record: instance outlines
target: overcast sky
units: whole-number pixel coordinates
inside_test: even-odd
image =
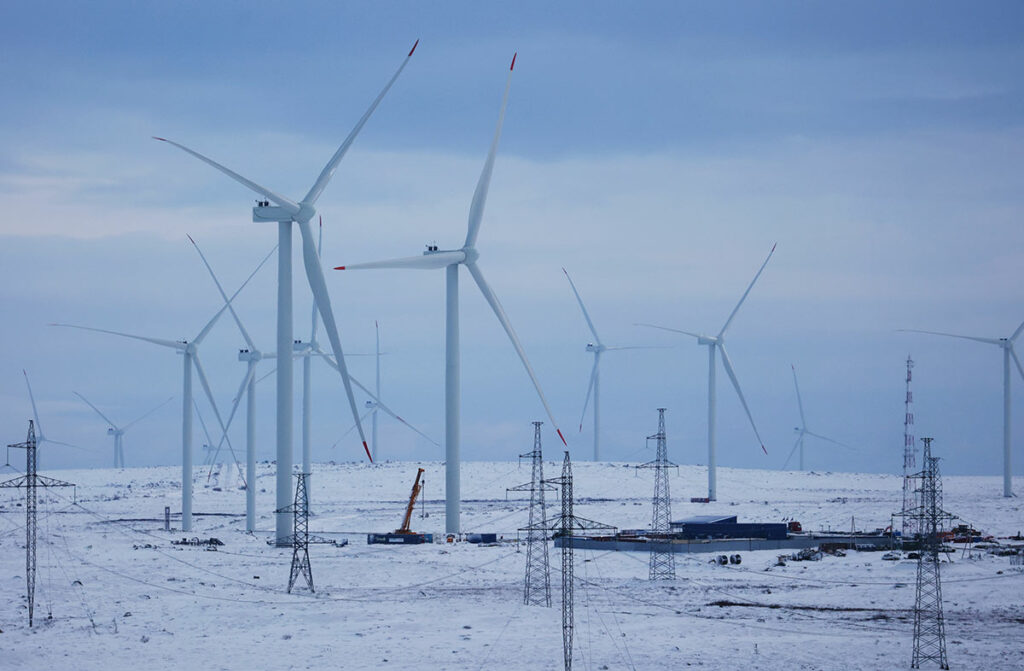
[[[43,466],[108,466],[113,458],[105,423],[71,393],[81,392],[116,422],[129,422],[172,395],[176,400],[125,434],[128,464],[172,464],[180,461],[181,365],[174,352],[143,343],[45,326],[64,321],[167,339],[193,339],[221,303],[186,235],[195,238],[226,285],[236,288],[276,242],[275,227],[250,222],[254,194],[151,135],[174,138],[297,200],[418,38],[414,57],[339,169],[318,206],[324,220],[324,266],[419,254],[427,243],[460,247],[470,199],[493,132],[509,62],[518,50],[505,128],[479,241],[480,264],[517,330],[576,459],[591,455],[592,419],[579,423],[592,357],[584,348],[591,339],[561,268],[569,270],[606,345],[675,345],[674,349],[610,352],[602,361],[603,444],[609,459],[647,461],[644,437],[655,432],[658,407],[666,407],[670,457],[679,463],[706,463],[707,351],[689,338],[632,326],[636,321],[716,334],[774,243],[778,249],[728,332],[729,353],[769,455],[763,454],[724,371],[718,370],[720,465],[781,468],[793,444],[799,416],[790,365],[799,375],[809,429],[853,446],[848,450],[807,439],[809,469],[897,472],[902,468],[904,359],[915,357],[916,435],[932,435],[946,473],[1001,474],[1002,353],[992,345],[895,332],[915,328],[991,337],[1010,336],[1024,318],[1021,284],[1024,129],[1024,8],[1018,3],[511,3],[147,3],[9,2],[0,25],[0,204],[0,305],[0,422],[7,442],[21,441],[31,412],[21,369],[30,374],[46,436],[89,449],[45,448]],[[444,273],[404,271],[327,272],[345,348],[352,353],[372,352],[375,319],[382,325],[384,401],[440,443],[443,437]],[[532,446],[532,419],[550,423],[499,325],[465,271],[462,275],[463,449],[467,459],[512,459]],[[315,459],[360,459],[355,433],[331,447],[352,422],[336,373],[315,369]],[[244,372],[236,327],[224,319],[201,348],[217,402],[226,414]],[[238,299],[239,313],[263,350],[274,349],[276,265],[272,259]],[[442,459],[443,451],[383,417],[380,453],[393,459]],[[260,385],[260,459],[273,457],[273,378]],[[308,338],[310,298],[296,258],[296,338]],[[1014,402],[1016,470],[1024,472],[1024,403]],[[373,358],[351,358],[352,373],[371,383]],[[547,430],[544,447],[556,459],[561,443]],[[245,444],[241,413],[232,440]]]

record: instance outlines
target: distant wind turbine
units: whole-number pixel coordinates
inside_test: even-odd
[[[423,255],[383,261],[339,266],[336,270],[375,269],[407,269],[446,270],[446,327],[445,394],[446,533],[455,534],[460,532],[460,382],[459,303],[458,279],[460,266],[465,266],[505,331],[534,386],[540,400],[560,438],[565,442],[541,389],[540,385],[517,336],[496,295],[486,281],[478,264],[479,253],[476,246],[504,119],[515,61],[515,55],[511,63],[496,130],[470,205],[466,238],[461,249],[441,250],[431,244]]]
[[[969,340],[998,346],[1002,349],[1003,357],[1003,412],[1004,416],[1003,429],[1003,497],[1012,497],[1011,434],[1011,383],[1010,360],[1012,359],[1020,375],[1024,378],[1024,369],[1015,351],[1014,344],[1024,329],[1024,321],[1009,338],[987,338],[913,329],[899,329],[900,332],[907,332],[928,334]]]
[[[352,415],[358,423],[359,416],[346,365],[336,322],[310,224],[316,213],[315,206],[343,158],[363,127],[403,70],[416,49],[418,39],[403,62],[328,162],[304,198],[296,202],[254,182],[188,147],[162,138],[154,138],[173,145],[220,171],[263,197],[253,209],[253,221],[259,223],[278,223],[278,252],[277,351],[279,355],[277,372],[276,493],[277,510],[282,511],[292,504],[293,422],[293,357],[283,355],[293,349],[292,268],[292,224],[296,225],[300,231],[306,277],[336,358]],[[290,514],[279,512],[276,516],[276,536],[278,544],[284,545],[291,534],[292,519]],[[368,459],[370,454],[361,424],[359,434]]]
[[[35,432],[37,444],[48,443],[81,450],[86,449],[77,445],[50,439],[45,436],[39,416],[27,373],[23,368],[23,373],[28,391],[33,411],[33,416],[35,420]]]
[[[135,335],[121,332],[68,324],[50,324],[55,326],[85,330],[138,340],[173,349],[183,355],[182,428],[182,531],[190,531],[192,524],[193,458],[193,411],[192,372],[194,368],[221,429],[226,435],[226,426],[221,417],[198,354],[199,346],[230,304],[244,288],[269,258],[268,254],[227,302],[204,326],[191,341],[174,341]]]
[[[590,316],[574,283],[566,270],[562,268],[563,272],[568,280],[587,324],[594,338],[594,343],[588,343],[585,350],[594,354],[594,361],[590,378],[587,389],[580,421],[580,432],[591,396],[594,400],[593,409],[593,438],[594,442],[593,461],[600,461],[600,364],[601,356],[604,352],[609,351],[639,349],[664,349],[664,346],[614,346],[610,347],[603,344]]]
[[[696,338],[698,344],[707,346],[709,355],[708,390],[708,498],[713,501],[717,499],[716,462],[716,367],[715,363],[717,350],[721,350],[722,362],[749,420],[762,450],[767,454],[764,443],[761,439],[746,401],[741,390],[729,356],[725,348],[725,335],[733,319],[768,263],[775,250],[775,244],[772,249],[716,337],[648,324],[637,324],[640,325],[686,335]]]
[[[172,401],[174,397],[170,397],[155,407],[136,419],[120,428],[104,414],[92,403],[81,394],[77,392],[72,392],[77,396],[99,415],[109,426],[107,433],[114,438],[114,468],[125,468],[125,463],[123,445],[123,435],[130,428],[142,420],[151,415]]]
[[[843,447],[850,448],[850,446],[807,429],[802,400],[795,370],[795,366],[791,365],[798,404],[800,416],[800,426],[793,429],[798,433],[796,441],[783,466],[783,471],[787,467],[794,453],[799,449],[799,470],[804,471],[804,438],[808,435]]]

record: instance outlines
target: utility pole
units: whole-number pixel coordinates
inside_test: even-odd
[[[303,576],[310,592],[315,592],[313,582],[308,550],[310,539],[308,531],[309,501],[307,491],[307,473],[298,473],[294,501],[292,505],[275,511],[275,513],[293,512],[293,532],[291,536],[283,540],[290,541],[293,551],[291,566],[287,590],[290,594],[299,574]]]
[[[544,481],[561,486],[561,514],[551,521],[551,526],[561,538],[562,580],[562,622],[564,671],[571,671],[572,662],[574,619],[574,549],[572,538],[575,530],[609,530],[614,531],[614,527],[576,516],[573,509],[573,479],[569,452],[565,450],[561,477]]]
[[[74,487],[75,484],[37,475],[37,443],[33,421],[29,419],[29,425],[26,442],[7,445],[9,447],[26,449],[26,468],[25,475],[0,483],[0,488],[19,488],[24,486],[26,490],[26,589],[29,627],[33,627],[36,572],[37,504],[37,487]]]
[[[524,583],[524,604],[551,607],[549,552],[547,544],[549,529],[547,522],[545,504],[545,490],[554,490],[555,486],[545,482],[543,476],[543,465],[540,428],[543,423],[535,420],[533,451],[520,455],[520,458],[531,458],[532,472],[531,482],[510,488],[506,491],[530,491],[530,497],[528,526],[519,530],[527,532],[527,553]]]
[[[916,509],[915,491],[916,447],[913,432],[914,419],[913,406],[913,398],[911,389],[912,371],[914,363],[909,354],[906,361],[906,384],[905,407],[903,464],[903,492],[902,515],[901,544],[914,536],[920,530],[914,527],[917,519],[913,511]]]
[[[942,490],[937,457],[931,457],[931,438],[922,438],[924,467],[918,476],[920,480],[920,505],[917,510],[917,522],[921,540],[917,568],[916,594],[914,612],[914,638],[911,668],[920,668],[921,661],[936,661],[941,669],[949,669],[946,651],[944,622],[942,602],[939,556],[942,542],[941,535],[946,521],[954,517],[942,510]]]
[[[669,535],[671,531],[671,515],[668,470],[668,466],[677,466],[668,461],[666,435],[664,418],[665,408],[658,408],[659,417],[657,433],[647,437],[647,441],[656,440],[656,460],[635,467],[655,469],[655,485],[653,497],[653,507],[650,545],[649,580],[675,580],[675,564]]]

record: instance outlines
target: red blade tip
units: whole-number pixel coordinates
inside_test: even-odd
[[[190,234],[186,234],[188,238],[194,245],[196,244],[193,238],[192,238]]]
[[[153,139],[166,142],[169,141],[164,138],[155,136],[151,136],[152,138]]]
[[[510,68],[510,71],[514,70],[515,61],[517,56],[517,52],[515,52],[513,57]]]
[[[344,266],[340,266],[333,268],[336,270],[343,270],[347,268]]]
[[[774,242],[771,252],[773,253],[775,250],[777,245],[777,241],[775,244]]]
[[[371,464],[372,462],[373,464],[373,459],[367,445],[366,441],[363,441],[363,444],[364,450]]]
[[[560,429],[556,429],[557,432],[564,445],[567,447],[567,443]]]
[[[407,58],[412,56],[418,45],[419,39],[417,39],[409,53],[407,57]]]
[[[765,455],[767,455],[768,454],[766,449],[764,445],[762,443],[761,447]]]

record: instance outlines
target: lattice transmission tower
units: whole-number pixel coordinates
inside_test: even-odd
[[[37,475],[37,442],[33,420],[29,420],[26,442],[8,445],[9,448],[20,448],[26,450],[26,468],[25,475],[0,483],[0,488],[18,488],[25,487],[26,493],[26,591],[29,627],[33,627],[34,613],[36,573],[37,505],[37,487],[74,487],[75,484]]]
[[[510,488],[508,491],[530,491],[530,497],[528,526],[519,530],[527,532],[527,553],[524,583],[524,604],[551,607],[550,572],[549,552],[547,542],[550,531],[546,517],[545,498],[544,490],[555,490],[554,486],[544,481],[540,426],[544,423],[535,420],[533,449],[530,453],[521,454],[519,458],[530,458],[532,465],[532,476],[530,482]]]
[[[916,593],[914,612],[914,638],[911,668],[920,668],[921,662],[930,660],[938,663],[940,669],[949,669],[946,651],[944,620],[942,602],[939,555],[945,523],[954,517],[942,510],[942,490],[937,457],[931,457],[931,438],[923,438],[923,469],[919,474],[919,506],[917,510],[917,527],[921,538],[917,570]]]
[[[917,516],[914,512],[917,508],[916,493],[916,448],[914,430],[913,398],[911,389],[912,373],[914,363],[909,354],[906,361],[906,382],[904,436],[903,469],[903,487],[901,542],[912,539],[919,530],[916,526]]]
[[[275,513],[293,512],[293,534],[287,540],[293,548],[293,552],[287,591],[290,593],[299,575],[303,576],[310,592],[315,592],[314,588],[308,549],[310,541],[310,536],[308,532],[309,500],[307,489],[308,473],[298,473],[293,505],[276,510]]]
[[[549,522],[551,527],[561,538],[562,582],[562,622],[564,670],[572,671],[574,620],[574,548],[572,540],[575,531],[579,530],[586,531],[590,530],[615,531],[614,527],[576,516],[574,510],[573,479],[569,452],[565,450],[561,476],[544,482],[561,485],[561,514]]]
[[[636,467],[655,469],[655,481],[651,532],[649,542],[650,547],[649,580],[675,580],[675,565],[670,538],[671,528],[671,510],[668,468],[676,465],[668,461],[667,452],[667,444],[664,418],[665,408],[658,408],[659,417],[657,433],[647,437],[647,441],[656,440],[656,456],[655,460]]]

